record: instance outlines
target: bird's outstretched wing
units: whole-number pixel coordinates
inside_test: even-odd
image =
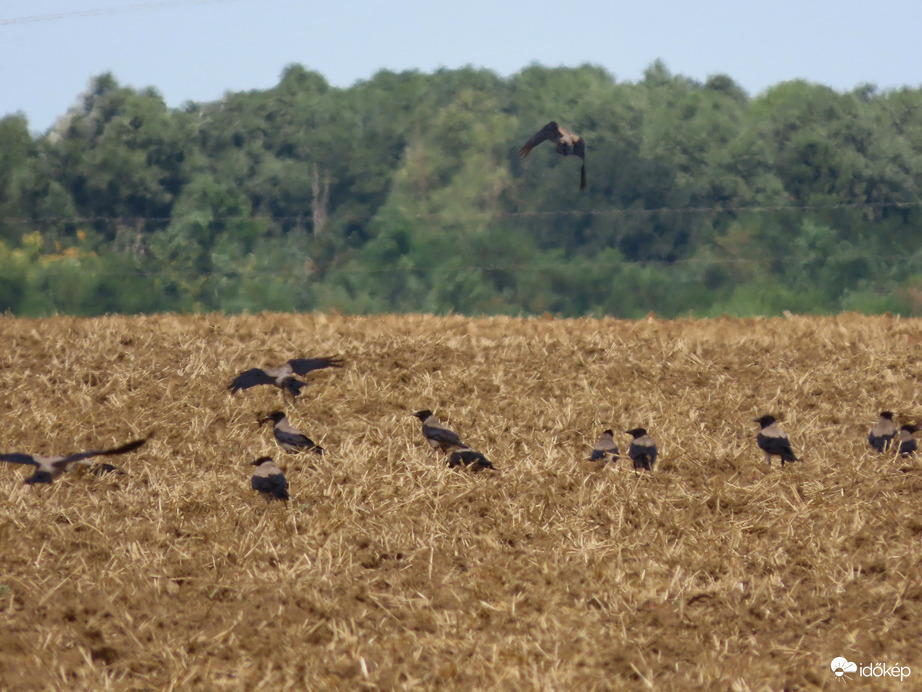
[[[304,375],[313,370],[322,369],[332,367],[343,367],[344,363],[343,359],[337,356],[329,357],[301,359],[292,359],[287,362],[295,374]]]
[[[275,379],[260,368],[253,368],[241,373],[232,381],[228,387],[233,394],[242,389],[247,389],[259,385],[270,385],[275,383]]]
[[[559,127],[555,121],[551,121],[540,130],[520,148],[519,153],[520,157],[526,157],[535,146],[549,139],[556,140],[560,135]]]
[[[118,447],[101,450],[92,450],[72,454],[54,463],[54,467],[65,467],[72,463],[97,456],[106,455],[114,455],[126,453],[134,450],[142,446],[147,441],[147,437],[142,439],[134,440]]]
[[[31,455],[19,453],[9,453],[7,454],[0,454],[0,461],[29,465],[34,466],[39,466],[38,462]]]

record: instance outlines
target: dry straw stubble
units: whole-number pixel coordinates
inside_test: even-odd
[[[885,317],[618,321],[406,316],[263,315],[25,319],[2,317],[0,450],[51,453],[115,444],[154,430],[147,447],[117,460],[127,477],[64,477],[48,487],[26,487],[19,466],[0,467],[0,687],[9,688],[121,689],[299,687],[582,689],[622,687],[751,689],[832,685],[831,658],[907,664],[922,674],[916,643],[922,614],[921,470],[917,462],[873,454],[865,440],[881,407],[921,421],[915,389],[922,367],[922,322]],[[242,369],[338,352],[348,359],[345,369],[313,372],[296,406],[270,386],[229,395],[225,386]],[[602,428],[646,427],[661,449],[655,474],[635,474],[624,459],[601,468],[584,460]],[[475,475],[451,469],[424,443],[414,411],[428,407],[499,469]],[[777,413],[803,463],[769,469],[755,443],[754,415]],[[284,454],[255,416],[283,405],[297,426],[328,450],[327,456]],[[264,503],[249,487],[249,460],[272,454],[292,484],[290,506]],[[624,452],[630,437],[616,436]]]

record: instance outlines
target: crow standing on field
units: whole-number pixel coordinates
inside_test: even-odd
[[[450,468],[455,468],[463,465],[475,472],[486,469],[495,470],[493,464],[481,453],[477,451],[469,449],[462,449],[451,453],[448,460],[448,464]]]
[[[308,437],[290,425],[284,412],[276,410],[260,420],[260,426],[266,422],[273,422],[273,433],[277,442],[286,452],[293,453],[303,451],[312,451],[318,454],[324,454],[324,449],[318,445]]]
[[[774,415],[764,415],[752,420],[760,424],[760,431],[756,438],[758,446],[765,452],[766,460],[770,466],[772,456],[780,456],[782,469],[785,463],[799,461],[794,453],[787,437],[777,424]]]
[[[287,479],[279,467],[275,465],[272,457],[264,456],[252,461],[251,465],[257,467],[251,479],[251,487],[259,492],[269,503],[273,498],[287,502],[289,498]]]
[[[602,434],[592,449],[589,461],[602,461],[603,464],[609,460],[616,461],[619,456],[619,451],[613,437],[613,431],[610,429],[605,429]]]
[[[914,454],[917,449],[917,441],[912,434],[922,429],[922,426],[911,424],[906,424],[901,426],[900,431],[898,436],[899,446],[898,450],[901,457],[908,457]]]
[[[416,412],[417,413],[411,414],[422,422],[422,432],[428,442],[433,449],[445,452],[451,452],[459,449],[464,450],[470,449],[469,446],[462,442],[457,434],[444,426],[440,422],[429,409]]]
[[[66,456],[52,456],[48,457],[19,453],[0,454],[0,460],[8,462],[29,465],[35,467],[34,474],[24,481],[29,484],[44,483],[50,483],[65,472],[73,464],[80,464],[88,468],[92,465],[85,460],[98,456],[123,454],[135,450],[144,444],[147,438],[142,438],[114,448],[99,450],[93,450],[71,454]],[[91,472],[97,475],[117,469],[109,464],[102,464],[95,468],[90,468]]]
[[[563,156],[574,155],[583,160],[580,175],[580,191],[586,187],[585,166],[585,142],[579,135],[559,126],[555,121],[551,121],[540,130],[520,148],[519,155],[524,158],[537,145],[547,140],[555,144],[556,151]]]
[[[889,449],[897,433],[897,430],[893,421],[894,414],[889,411],[884,411],[879,414],[879,420],[870,431],[868,438],[869,445],[879,453],[883,453]]]
[[[648,436],[647,431],[643,428],[634,428],[625,432],[631,435],[633,439],[629,448],[628,453],[633,463],[633,468],[637,470],[642,468],[648,471],[652,471],[656,462],[658,454],[655,442]]]
[[[301,388],[306,387],[306,382],[296,379],[295,375],[304,375],[314,370],[343,366],[344,362],[341,357],[331,357],[296,359],[292,359],[283,365],[275,368],[252,368],[241,373],[227,386],[233,395],[238,391],[260,385],[273,385],[295,397],[299,395]]]

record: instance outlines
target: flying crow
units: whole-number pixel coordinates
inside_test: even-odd
[[[868,438],[869,443],[878,453],[883,453],[889,449],[897,433],[897,430],[893,421],[894,414],[889,411],[884,411],[879,414],[879,420],[870,431]]]
[[[486,469],[495,470],[493,465],[482,453],[469,449],[461,449],[451,453],[448,460],[448,464],[450,468],[455,468],[462,465],[476,472]]]
[[[613,431],[607,428],[602,434],[592,449],[589,461],[602,461],[604,463],[610,459],[616,461],[619,455],[619,451],[613,437]]]
[[[917,441],[912,434],[922,429],[922,426],[910,424],[906,424],[901,426],[898,437],[899,447],[898,451],[901,457],[908,457],[914,454],[917,449]]]
[[[292,453],[309,450],[322,455],[325,451],[308,437],[290,425],[284,412],[276,410],[260,420],[260,426],[266,422],[274,422],[273,432],[277,443],[286,451]]]
[[[86,460],[103,455],[114,455],[126,453],[135,450],[144,444],[147,438],[142,438],[114,448],[99,450],[93,450],[71,454],[67,456],[53,456],[47,457],[18,453],[0,454],[0,460],[8,462],[35,466],[34,474],[24,481],[29,484],[44,483],[50,483],[65,472],[71,464],[79,463],[87,467],[92,466]],[[115,468],[107,463],[90,469],[94,474],[99,475]]]
[[[625,432],[633,437],[628,453],[633,463],[633,468],[637,470],[642,468],[648,471],[652,471],[657,459],[657,450],[655,442],[648,436],[647,431],[643,428],[634,428]]]
[[[263,369],[255,368],[242,372],[232,381],[228,387],[233,394],[242,389],[247,389],[260,385],[273,385],[291,394],[292,397],[298,397],[301,388],[307,384],[295,378],[295,375],[304,375],[314,370],[332,367],[343,367],[344,361],[338,357],[325,357],[321,358],[292,359],[280,367]]]
[[[782,469],[785,463],[800,461],[795,455],[786,434],[778,426],[775,418],[771,415],[764,415],[753,420],[760,424],[760,431],[756,438],[758,446],[765,452],[766,460],[770,466],[772,456],[780,456]]]
[[[563,156],[572,155],[580,157],[583,161],[580,174],[580,190],[584,189],[586,184],[585,169],[585,142],[580,136],[564,128],[558,126],[556,122],[552,121],[546,125],[522,146],[518,154],[524,158],[537,145],[547,140],[551,141],[556,147],[556,151]]]
[[[464,444],[456,433],[443,426],[430,410],[426,409],[412,414],[422,422],[422,431],[426,439],[433,449],[445,452],[450,452],[459,449],[465,450],[470,449],[468,445]]]
[[[256,490],[269,502],[274,498],[287,502],[289,498],[287,479],[281,470],[274,463],[272,457],[264,456],[252,461],[251,465],[257,467],[251,479],[251,487]]]

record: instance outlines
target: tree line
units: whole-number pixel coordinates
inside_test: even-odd
[[[424,73],[383,71],[348,88],[334,88],[319,74],[298,65],[288,66],[272,89],[227,94],[219,101],[168,108],[156,89],[129,89],[109,73],[96,76],[75,105],[47,133],[33,134],[20,113],[0,119],[0,310],[23,314],[183,311],[338,310],[357,313],[402,312],[643,316],[652,310],[662,316],[842,311],[918,313],[922,308],[922,247],[917,241],[922,209],[922,89],[880,91],[869,84],[846,93],[803,81],[784,82],[752,97],[725,74],[698,81],[674,74],[657,61],[635,82],[620,82],[600,67],[551,68],[533,65],[508,78],[471,68]],[[517,148],[549,120],[556,120],[586,138],[588,189],[578,191],[578,160],[557,156],[547,143],[522,160]]]

